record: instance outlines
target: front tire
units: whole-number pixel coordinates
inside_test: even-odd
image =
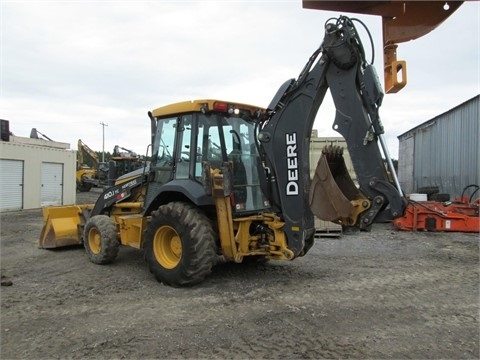
[[[103,215],[97,215],[90,218],[87,222],[84,231],[84,246],[88,256],[91,261],[96,264],[105,264],[113,262],[118,254],[120,243],[118,237],[117,228],[113,220],[109,216]]]
[[[216,248],[215,241],[216,237],[210,221],[202,211],[191,204],[180,202],[172,202],[161,206],[153,213],[146,230],[144,247],[146,260],[150,270],[158,281],[174,287],[194,285],[202,281],[211,271],[216,259]]]

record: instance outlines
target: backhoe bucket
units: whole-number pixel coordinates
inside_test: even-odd
[[[349,174],[344,161],[343,154],[343,148],[336,146],[328,146],[322,150],[322,154],[317,164],[314,176],[312,180],[310,191],[309,201],[312,212],[320,219],[339,223],[345,225],[355,225],[359,213],[369,207],[370,203],[360,192],[355,185]]]
[[[85,222],[84,211],[91,209],[94,205],[80,205],[76,206],[46,207],[42,209],[44,221],[44,225],[41,232],[39,243],[39,248],[55,248],[82,244],[82,235],[81,227]]]

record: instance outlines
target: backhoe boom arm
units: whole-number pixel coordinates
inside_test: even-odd
[[[377,113],[383,96],[382,90],[372,66],[366,64],[363,48],[352,21],[348,18],[341,16],[336,23],[326,23],[323,44],[311,57],[297,80],[290,80],[282,86],[269,107],[269,115],[262,124],[258,137],[263,151],[268,187],[265,193],[270,193],[274,207],[283,215],[289,246],[297,256],[305,253],[312,241],[314,233],[314,219],[311,207],[315,210],[315,203],[328,201],[323,196],[319,200],[311,186],[309,156],[310,138],[314,121],[319,108],[329,87],[335,104],[336,112],[333,128],[345,138],[359,182],[359,191],[353,188],[343,190],[351,208],[350,212],[356,212],[353,223],[343,220],[344,225],[366,228],[377,218],[391,218],[402,215],[404,207],[400,191],[390,183],[378,143],[378,139],[384,131]],[[335,162],[335,156],[327,153],[331,167]]]

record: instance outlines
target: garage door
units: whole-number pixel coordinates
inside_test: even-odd
[[[42,174],[41,197],[41,206],[62,205],[63,193],[63,164],[59,163],[42,162]]]
[[[8,211],[19,210],[23,208],[23,173],[24,163],[20,160],[12,160],[0,159],[0,211]]]

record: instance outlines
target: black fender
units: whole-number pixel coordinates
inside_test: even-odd
[[[199,207],[211,206],[215,205],[212,197],[206,193],[203,185],[196,181],[189,179],[180,179],[178,180],[173,180],[165,184],[160,184],[150,183],[144,209],[144,215],[147,216],[161,205],[173,201],[187,201]]]

